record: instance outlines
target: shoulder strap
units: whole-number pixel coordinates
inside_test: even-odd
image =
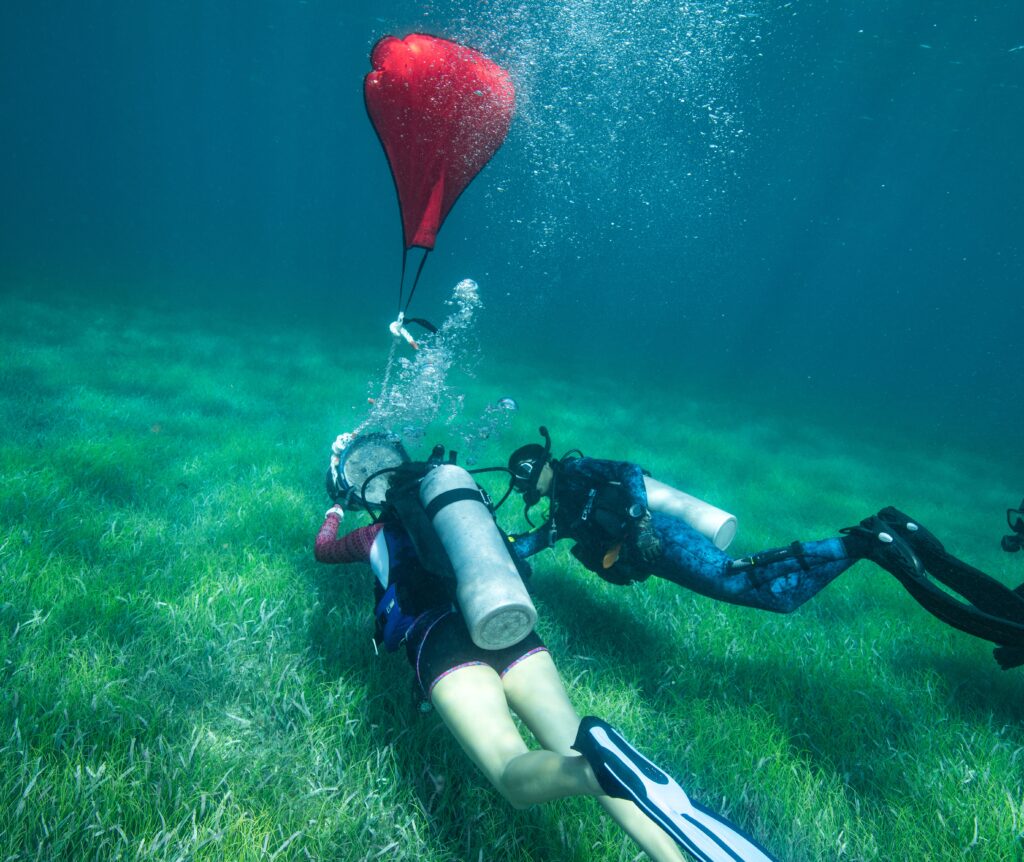
[[[424,462],[416,462],[402,467],[403,472],[387,491],[386,500],[393,514],[409,535],[421,563],[431,572],[449,580],[454,579],[454,572],[447,554],[419,497],[420,481],[430,467]]]

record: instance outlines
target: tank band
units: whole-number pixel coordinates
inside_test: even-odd
[[[489,501],[485,493],[480,488],[456,488],[438,494],[425,508],[428,518],[432,521],[440,510],[453,503],[465,500],[473,500],[481,503],[489,508]]]

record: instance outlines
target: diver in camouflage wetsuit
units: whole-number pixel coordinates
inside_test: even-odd
[[[514,548],[526,558],[564,538],[574,539],[573,555],[586,567],[612,583],[629,584],[655,575],[714,599],[781,613],[794,611],[860,559],[869,559],[896,576],[912,596],[934,615],[958,629],[998,644],[995,656],[1004,669],[1024,664],[1024,584],[1014,591],[946,552],[941,543],[915,520],[891,506],[830,538],[793,544],[734,559],[682,519],[648,510],[643,470],[636,464],[574,455],[556,459],[550,455],[550,436],[541,428],[547,444],[527,444],[514,451],[508,462],[513,488],[523,495],[527,510],[544,496],[550,500],[548,518],[540,527],[515,537]],[[936,586],[929,578],[929,573],[968,600],[963,602]]]

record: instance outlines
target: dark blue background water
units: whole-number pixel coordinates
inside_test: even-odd
[[[436,317],[455,279],[470,275],[480,281],[487,308],[483,328],[490,362],[530,352],[556,372],[634,378],[648,371],[671,394],[709,388],[763,409],[842,413],[962,435],[982,433],[1018,446],[1022,421],[1020,332],[1024,303],[1024,159],[1024,6],[1017,0],[979,4],[899,2],[609,2],[380,2],[367,14],[332,1],[106,3],[82,0],[0,7],[0,114],[4,121],[0,166],[0,285],[52,285],[120,297],[162,292],[190,305],[260,298],[316,325],[328,297],[353,338],[364,340],[394,316],[401,234],[390,176],[361,102],[371,44],[384,34],[422,30],[469,41],[512,69],[520,108],[507,144],[458,204],[440,236],[412,311]]]

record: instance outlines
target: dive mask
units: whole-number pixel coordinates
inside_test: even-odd
[[[1007,509],[1007,522],[1010,529],[1015,533],[1020,534],[1024,534],[1024,502],[1021,509]]]

